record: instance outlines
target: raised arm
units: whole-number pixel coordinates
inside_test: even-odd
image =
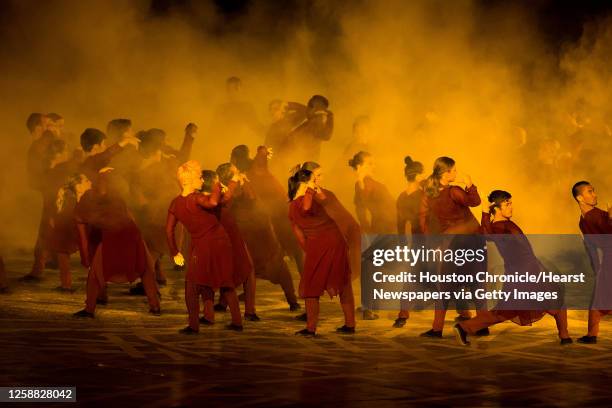
[[[178,153],[177,158],[181,163],[188,161],[191,154],[192,149],[195,138],[194,136],[199,128],[193,123],[189,123],[185,129],[185,133],[181,147]]]
[[[481,204],[481,199],[478,193],[476,186],[472,184],[469,188],[463,189],[457,186],[452,186],[450,192],[451,199],[457,203],[466,206],[471,207],[475,207]]]
[[[196,199],[196,203],[201,207],[205,209],[211,209],[216,207],[221,201],[221,187],[220,183],[214,183],[216,184],[212,187],[212,191],[210,195],[198,194],[195,195]]]

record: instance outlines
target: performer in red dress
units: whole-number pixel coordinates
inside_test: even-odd
[[[410,233],[412,240],[412,247],[419,247],[423,242],[423,232],[420,225],[419,218],[419,211],[421,202],[424,194],[422,185],[424,168],[422,163],[417,161],[413,161],[409,155],[404,158],[404,175],[407,181],[407,185],[405,189],[398,197],[396,201],[397,227],[397,233],[405,244],[407,235],[406,230],[407,223],[410,227]],[[409,309],[403,305],[393,325],[396,329],[404,326],[409,316]]]
[[[239,305],[235,290],[234,274],[231,241],[220,222],[213,212],[207,211],[218,206],[221,196],[221,187],[219,183],[215,184],[210,195],[204,195],[197,191],[202,185],[200,164],[193,160],[179,166],[178,177],[183,192],[173,200],[169,207],[166,225],[167,239],[171,254],[179,265],[184,264],[184,257],[177,248],[174,231],[179,220],[185,227],[191,236],[191,244],[185,281],[185,299],[189,315],[189,325],[179,332],[186,334],[193,334],[199,332],[199,323],[210,325],[215,321],[212,305],[215,290],[220,289],[228,303],[232,318],[232,323],[226,327],[231,330],[242,331],[242,322]],[[199,299],[201,295],[205,304],[204,311],[208,314],[199,320]]]
[[[359,151],[348,161],[348,165],[353,169],[356,177],[354,197],[354,201],[356,212],[361,228],[362,233],[366,234],[369,244],[363,254],[368,260],[374,248],[388,247],[393,244],[391,234],[395,234],[396,220],[395,204],[394,199],[385,185],[373,179],[374,160],[370,153],[363,151]],[[379,316],[371,311],[377,307],[374,303],[367,301],[363,294],[372,293],[372,283],[371,274],[375,272],[369,268],[361,273],[361,285],[363,316],[364,320],[376,320]],[[365,265],[372,265],[368,261]]]
[[[475,236],[480,233],[480,225],[468,207],[474,207],[480,205],[481,201],[476,186],[472,183],[471,176],[465,175],[458,180],[457,175],[457,170],[454,159],[447,157],[438,157],[434,163],[433,173],[427,178],[425,191],[419,210],[419,223],[424,234],[438,233],[443,234],[455,234],[450,241],[442,244],[451,249],[484,247],[484,241]],[[432,329],[420,335],[423,337],[441,338],[448,301],[441,301],[436,303],[435,315]],[[482,265],[476,262],[467,263],[462,267],[443,265],[439,271],[440,274],[451,274],[459,270],[460,273],[467,274],[475,273],[479,270],[484,270]],[[450,291],[462,289],[455,284],[438,284],[439,289],[443,291]],[[469,311],[460,312],[458,320],[470,318]],[[465,189],[455,185],[450,185],[454,182],[462,182],[466,185]],[[465,234],[464,238],[456,234]],[[482,331],[482,336],[488,333]],[[477,310],[481,309],[477,304]],[[461,305],[457,305],[458,310]]]
[[[265,279],[275,284],[280,284],[289,305],[290,311],[300,310],[300,306],[296,296],[292,278],[288,267],[283,257],[283,252],[268,215],[262,208],[256,192],[247,176],[230,163],[224,163],[216,169],[222,184],[228,185],[233,177],[241,180],[232,191],[232,200],[229,209],[236,222],[252,258],[256,277]],[[218,305],[217,310],[223,310],[222,305]]]
[[[84,175],[77,175],[72,183],[77,202],[74,210],[80,239],[79,246],[82,265],[89,269],[87,284],[87,296],[85,309],[75,313],[74,317],[94,317],[97,299],[107,282],[121,283],[134,281],[140,277],[143,281],[150,308],[150,313],[157,315],[161,314],[152,260],[148,252],[139,230],[120,195],[112,189],[112,170],[103,168],[92,189],[90,180]]]
[[[579,181],[572,187],[572,193],[580,208],[581,212],[579,227],[584,236],[584,240],[588,251],[596,278],[595,285],[588,318],[588,334],[578,339],[578,343],[591,344],[596,343],[599,332],[599,326],[601,318],[606,315],[612,314],[612,240],[610,236],[612,232],[612,220],[610,216],[610,209],[606,212],[597,207],[597,195],[593,186],[588,181]],[[601,250],[601,258],[597,250]]]
[[[161,267],[161,260],[164,255],[169,255],[165,229],[168,205],[176,195],[180,193],[180,188],[176,181],[176,173],[180,165],[189,159],[197,130],[197,126],[191,123],[186,126],[183,140],[180,150],[168,157],[162,152],[170,150],[165,143],[165,133],[159,129],[152,129],[143,133],[140,139],[139,152],[142,157],[141,168],[132,178],[130,188],[136,220],[155,263],[156,279],[159,285],[166,285],[166,276]],[[142,288],[139,284],[130,293],[142,293]]]
[[[141,141],[129,133],[124,134],[121,139],[107,148],[106,142],[107,136],[101,131],[94,128],[88,128],[80,135],[80,142],[84,155],[84,159],[81,165],[81,172],[91,180],[95,184],[99,175],[99,171],[103,168],[108,167],[114,157],[123,151],[125,147],[136,148]],[[112,181],[115,185],[112,186],[114,191],[117,184],[117,178],[122,176],[117,174],[112,176]],[[124,191],[119,191],[122,195]]]
[[[234,282],[235,286],[243,285],[245,297],[245,309],[244,318],[249,321],[258,321],[260,320],[255,311],[255,297],[256,287],[253,263],[245,242],[238,226],[230,211],[232,195],[241,181],[236,173],[234,178],[224,187],[221,197],[217,206],[209,210],[218,218],[229,237],[232,245],[233,269]],[[219,183],[219,178],[217,172],[210,170],[205,170],[201,173],[203,182],[201,190],[203,194],[207,195],[211,194],[215,185]],[[227,302],[222,296],[219,303],[225,307]]]
[[[530,243],[519,226],[511,220],[513,212],[511,194],[501,190],[495,190],[487,197],[490,204],[487,212],[483,207],[481,227],[482,232],[487,235],[487,239],[493,241],[504,261],[505,272],[509,274],[518,271],[527,272],[535,274],[545,269],[535,255]],[[561,345],[571,344],[572,340],[568,334],[567,310],[562,307],[563,299],[540,303],[543,308],[536,310],[531,309],[533,302],[517,300],[499,301],[493,311],[482,311],[475,317],[469,320],[457,323],[454,327],[458,342],[463,345],[470,345],[467,337],[493,325],[510,319],[521,326],[530,325],[534,322],[539,320],[546,314],[553,316],[556,322]],[[544,291],[561,293],[561,286],[553,283],[541,283],[536,285],[528,283],[510,283],[506,282],[503,290],[508,292],[521,291]]]
[[[355,333],[354,301],[351,283],[351,273],[349,263],[348,246],[338,226],[317,201],[315,197],[319,188],[314,182],[311,171],[304,169],[299,169],[288,181],[288,195],[291,202],[289,206],[289,217],[297,238],[305,252],[304,270],[300,280],[299,294],[306,300],[307,327],[295,334],[307,336],[315,336],[319,312],[319,297],[326,291],[332,297],[339,294],[346,324],[336,330],[341,333]]]
[[[286,216],[286,191],[268,168],[268,161],[272,156],[272,151],[265,146],[259,146],[255,157],[251,159],[248,147],[244,145],[239,145],[232,150],[230,162],[235,165],[238,170],[246,175],[256,194],[259,202],[268,215],[279,243],[287,256],[293,258],[300,274],[303,268],[303,252],[293,234],[290,223]]]

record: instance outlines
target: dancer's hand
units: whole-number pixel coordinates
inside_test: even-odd
[[[271,159],[273,156],[273,151],[272,147],[266,147],[266,153],[267,159]]]
[[[184,266],[185,262],[185,260],[182,254],[179,252],[173,257],[174,263],[178,266]]]
[[[198,130],[198,126],[197,125],[193,123],[189,123],[186,127],[185,129],[185,133],[190,136],[194,137]]]

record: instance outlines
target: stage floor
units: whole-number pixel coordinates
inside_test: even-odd
[[[264,407],[315,404],[323,406],[392,407],[399,405],[434,406],[609,406],[612,394],[612,320],[603,320],[599,344],[559,346],[553,318],[548,316],[531,327],[519,327],[511,323],[504,323],[492,328],[490,336],[473,341],[470,347],[458,347],[453,336],[451,320],[447,321],[444,339],[435,341],[419,338],[418,334],[430,328],[432,312],[414,313],[403,330],[390,328],[395,314],[383,311],[378,321],[358,321],[357,334],[351,336],[334,334],[335,327],[343,325],[339,303],[328,299],[322,301],[319,337],[312,339],[296,337],[293,333],[303,327],[288,310],[279,288],[259,279],[257,307],[261,322],[245,322],[244,333],[229,332],[223,328],[229,320],[229,313],[216,314],[217,323],[211,327],[202,327],[198,336],[179,335],[176,331],[186,325],[182,272],[169,271],[169,285],[162,289],[162,317],[148,315],[145,298],[127,296],[127,285],[109,285],[109,305],[99,307],[95,320],[74,320],[70,314],[83,308],[85,273],[80,267],[75,274],[76,293],[67,295],[53,292],[59,281],[57,271],[47,271],[44,281],[38,284],[22,284],[16,279],[29,270],[30,260],[25,257],[5,259],[12,293],[0,296],[0,386],[76,386],[78,405],[108,407],[132,406],[163,407],[202,406]],[[586,333],[586,312],[570,312],[570,332],[574,339]]]

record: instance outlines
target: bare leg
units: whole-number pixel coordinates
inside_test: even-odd
[[[222,288],[221,291],[222,295],[227,302],[229,307],[232,319],[232,324],[238,326],[242,326],[242,320],[240,308],[238,298],[236,292],[233,288]]]
[[[61,287],[65,289],[71,289],[72,285],[72,282],[70,266],[70,255],[66,253],[57,253],[57,257],[60,276]]]
[[[307,316],[307,329],[312,332],[315,332],[317,327],[319,312],[319,298],[317,297],[305,298],[305,304]]]

